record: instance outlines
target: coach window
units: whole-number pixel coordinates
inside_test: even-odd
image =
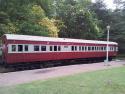
[[[111,47],[109,47],[109,51],[111,51]]]
[[[88,47],[88,51],[92,50],[91,49],[91,47]]]
[[[18,51],[21,52],[23,51],[23,45],[18,45]]]
[[[99,47],[99,51],[101,51],[101,47]]]
[[[58,46],[58,51],[61,51],[61,46]]]
[[[112,47],[110,47],[110,51],[112,51]]]
[[[116,51],[116,47],[114,47],[114,51]]]
[[[104,51],[106,51],[106,47],[104,47]]]
[[[112,51],[114,51],[114,47],[112,47]]]
[[[71,46],[72,51],[74,51],[74,46]]]
[[[110,47],[110,51],[112,51],[112,47]]]
[[[94,51],[96,51],[96,45],[94,48]]]
[[[77,51],[77,46],[75,46],[75,51]]]
[[[16,45],[12,45],[12,51],[15,52],[16,50]]]
[[[57,46],[54,46],[54,51],[57,51]]]
[[[112,47],[113,49],[114,52],[114,47]]]
[[[94,48],[94,51],[96,51],[96,45]]]
[[[99,47],[97,47],[97,51],[99,51]]]
[[[53,46],[50,46],[50,51],[54,50],[53,49]]]
[[[99,51],[101,51],[101,47],[98,47]]]
[[[87,46],[86,47],[85,45],[84,50],[87,51]]]
[[[101,51],[103,51],[103,47],[101,47]]]
[[[34,46],[34,51],[39,51],[39,46]]]
[[[84,51],[84,46],[82,46],[82,51]]]
[[[96,47],[92,47],[92,51],[96,50],[94,48]]]
[[[41,51],[46,51],[46,46],[41,46]]]
[[[79,51],[81,51],[81,46],[79,46]]]
[[[26,51],[30,50],[28,49],[28,45],[25,45],[24,47],[25,51]]]
[[[98,46],[96,46],[96,51],[98,51]]]
[[[98,51],[100,51],[100,47],[98,45]]]
[[[98,51],[100,51],[100,49],[102,48],[98,47]]]

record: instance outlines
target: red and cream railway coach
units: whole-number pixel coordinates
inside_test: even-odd
[[[86,59],[93,58],[101,58],[105,59],[106,55],[106,46],[107,42],[105,41],[84,40],[78,39],[59,38],[44,37],[38,36],[19,35],[10,34],[6,34],[1,37],[2,41],[2,61],[3,61],[7,64],[12,64],[30,62],[36,62],[49,61],[62,60],[83,59],[88,58]],[[109,56],[110,60],[111,58],[116,56],[118,47],[117,43],[113,42],[109,42]]]

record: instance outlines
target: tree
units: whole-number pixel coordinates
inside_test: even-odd
[[[48,35],[52,37],[58,37],[58,34],[59,30],[55,24],[55,20],[53,19],[49,20],[51,19],[46,18],[42,19],[39,23],[39,24],[48,28]]]
[[[91,3],[90,0],[84,0],[86,1],[78,0],[66,0],[60,1],[62,0],[56,0],[56,18],[62,21],[63,23],[64,21],[64,27],[60,29],[59,36],[62,37],[78,38],[95,39],[98,37],[99,37],[100,29],[98,26],[98,21],[94,15],[95,14],[90,11],[89,11],[88,7]]]
[[[5,33],[13,33],[24,34],[35,35],[39,35],[48,36],[50,30],[49,29],[47,26],[41,25],[39,23],[41,20],[47,17],[48,17],[48,19],[52,19],[50,18],[52,13],[51,12],[52,7],[51,9],[51,7],[53,0],[10,0],[12,1],[8,0],[0,0],[0,29],[1,33],[0,33],[1,35]],[[48,21],[52,22],[50,20]]]
[[[113,0],[113,2],[116,6],[116,10],[118,10],[122,8],[123,6],[123,0]]]
[[[125,13],[121,11],[116,11],[112,13],[112,21],[111,28],[112,26],[110,34],[110,38],[115,41],[118,42],[119,46],[119,50],[120,52],[124,52],[125,50],[124,45],[125,47],[124,41],[125,43],[125,26],[124,28],[125,24],[125,20],[124,22],[125,14]]]

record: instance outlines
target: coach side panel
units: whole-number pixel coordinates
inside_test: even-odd
[[[86,58],[101,57],[105,57],[106,55],[106,45],[88,44],[69,43],[65,43],[49,42],[39,42],[25,41],[21,41],[11,40],[10,42],[9,40],[8,46],[7,63],[11,64],[20,62],[21,63],[30,62],[41,61],[58,60],[69,59]],[[109,52],[109,56],[116,56],[117,51],[115,50],[117,49],[115,45],[115,48],[114,45],[110,45]]]

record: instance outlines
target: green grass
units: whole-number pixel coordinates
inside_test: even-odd
[[[18,85],[9,87],[0,88],[0,94],[125,94],[125,67],[121,67],[119,68],[115,68],[107,70],[91,72],[78,74],[77,75],[69,76],[58,78],[51,79],[44,81],[37,81],[27,84]]]

